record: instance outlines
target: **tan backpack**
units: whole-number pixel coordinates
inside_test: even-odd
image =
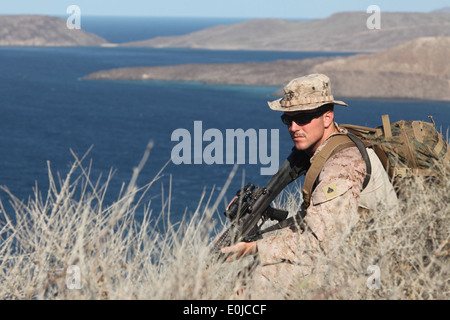
[[[432,176],[437,177],[440,173],[439,169],[449,165],[450,159],[450,148],[442,136],[436,129],[432,117],[430,117],[432,123],[421,121],[399,121],[391,124],[388,115],[382,115],[382,125],[376,128],[371,128],[352,125],[340,125],[356,136],[368,147],[373,148],[394,183],[399,178],[404,178],[413,175],[419,175],[427,177]]]

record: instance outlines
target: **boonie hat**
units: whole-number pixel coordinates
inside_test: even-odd
[[[285,93],[284,97],[268,103],[269,107],[273,110],[286,112],[297,111],[312,110],[329,103],[338,105],[347,106],[346,102],[340,101],[336,101],[331,93],[330,79],[325,74],[312,74],[294,79],[287,84],[284,88]]]

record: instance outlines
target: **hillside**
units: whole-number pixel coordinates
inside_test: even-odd
[[[71,30],[67,28],[65,19],[54,17],[38,15],[9,15],[5,16],[0,16],[0,46],[96,46],[106,44],[106,40],[96,35],[80,30],[75,29]]]
[[[327,74],[334,79],[334,88],[341,96],[362,97],[390,97],[441,100],[450,100],[450,54],[450,37],[432,37],[416,39],[389,50],[369,55],[358,55],[349,57],[345,59],[338,59],[315,65],[313,71]]]
[[[255,85],[268,86],[279,86],[297,76],[309,72],[313,66],[329,60],[331,58],[311,58],[313,59],[293,60],[282,60],[273,62],[259,63],[206,64],[189,64],[170,66],[142,67],[119,68],[99,71],[85,76],[84,79],[97,80],[141,80],[190,81],[211,84]]]
[[[333,84],[333,91],[336,96],[371,98],[379,97],[388,98],[404,98],[438,100],[450,100],[450,49],[450,37],[433,37],[416,39],[388,50],[371,54],[362,54],[348,57],[318,58],[299,60],[278,61],[267,63],[219,64],[191,64],[172,66],[121,68],[96,72],[84,77],[84,79],[105,80],[142,80],[195,81],[213,84],[255,85],[281,87],[293,78],[306,74],[316,72],[321,72],[330,76]]]
[[[382,51],[413,39],[421,37],[450,36],[450,22],[449,15],[441,12],[425,13],[397,12],[381,12],[381,30],[371,30],[367,28],[367,20],[371,15],[365,12],[343,12],[334,14],[327,18],[307,21],[294,21],[274,19],[257,19],[231,25],[216,26],[182,36],[160,37],[142,41],[121,44],[126,46],[179,47],[238,50],[263,50],[298,51],[371,52]]]
[[[435,10],[431,11],[433,12],[446,13],[450,13],[450,6],[448,6]]]

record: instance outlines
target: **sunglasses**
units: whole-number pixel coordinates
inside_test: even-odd
[[[282,115],[281,118],[282,121],[285,125],[290,126],[293,120],[297,125],[304,125],[309,123],[314,119],[319,117],[325,113],[323,111],[319,111],[317,112],[299,114],[292,116],[285,114]]]

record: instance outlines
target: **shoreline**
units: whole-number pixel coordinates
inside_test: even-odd
[[[206,83],[198,81],[184,81],[176,80],[178,81],[166,80],[129,80],[123,79],[119,80],[103,79],[85,79],[82,77],[78,80],[84,81],[117,82],[136,83],[161,84],[190,85],[195,85],[215,87],[226,87],[230,89],[234,87],[238,88],[242,87],[262,89],[265,88],[272,88],[275,90],[267,97],[282,97],[282,87],[276,86],[253,85],[249,85],[241,84],[243,85],[231,84],[214,84]],[[337,100],[350,101],[364,101],[399,102],[405,102],[422,103],[430,102],[441,103],[449,103],[448,107],[450,108],[450,100],[423,99],[417,98],[390,97],[386,97],[380,96],[381,97],[347,96],[337,96]]]
[[[116,68],[94,72],[84,76],[83,79],[96,80],[170,81],[197,82],[213,85],[240,85],[261,86],[281,88],[291,80],[305,74],[322,73],[330,77],[335,96],[364,99],[409,99],[430,101],[450,101],[450,67],[448,63],[450,59],[450,37],[431,37],[417,39],[400,45],[391,49],[371,54],[362,53],[348,56],[323,56],[292,60],[279,60],[268,62],[223,63],[193,63],[174,65],[130,67]]]

